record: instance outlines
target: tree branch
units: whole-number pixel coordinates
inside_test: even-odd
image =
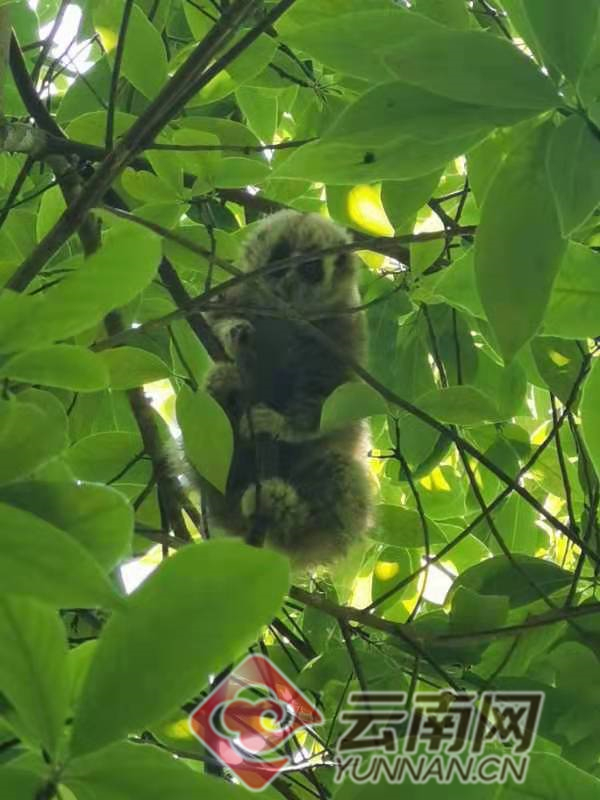
[[[105,144],[107,152],[112,149],[114,140],[114,124],[118,86],[128,27],[134,0],[125,0],[125,5],[123,11],[112,73],[106,124]]]
[[[152,407],[142,387],[128,390],[127,395],[143,441],[145,453],[150,457],[153,467],[153,474],[168,522],[178,540],[192,541],[182,515],[182,508],[186,511],[200,532],[202,529],[200,515],[188,501],[174,474],[161,439]],[[104,321],[109,332],[119,332],[123,327],[120,315],[116,312],[111,312]]]
[[[102,162],[75,202],[69,207],[54,226],[12,276],[7,286],[16,291],[23,291],[36,276],[48,261],[80,226],[89,210],[99,202],[114,180],[148,141],[152,141],[160,131],[178,112],[192,96],[223,70],[269,26],[293,4],[294,0],[281,0],[263,19],[259,24],[243,37],[209,68],[210,63],[222,48],[228,44],[235,35],[240,26],[255,9],[257,4],[255,0],[244,3],[238,0],[196,47],[190,56],[167,83],[156,98],[122,137],[111,152]]]
[[[213,332],[205,318],[200,312],[190,317],[188,321],[190,326],[202,344],[213,361],[225,361],[229,360],[220,342]],[[159,275],[175,302],[179,306],[185,306],[191,299],[172,264],[164,256],[159,269]]]
[[[341,606],[317,593],[313,593],[299,587],[291,586],[289,596],[305,605],[316,609],[345,624],[351,621],[393,637],[402,639],[410,646],[425,652],[423,648],[443,645],[461,647],[465,644],[483,640],[516,635],[536,629],[583,617],[600,614],[600,603],[596,602],[582,605],[572,608],[556,608],[540,614],[532,615],[522,623],[490,629],[482,629],[466,633],[444,634],[415,633],[411,624],[389,621],[375,615],[366,610],[348,606]]]
[[[34,84],[28,72],[24,58],[14,32],[10,42],[10,63],[13,77],[21,98],[29,113],[37,123],[39,130],[19,123],[12,123],[4,133],[9,142],[13,140],[20,143],[21,149],[30,146],[30,150],[16,149],[17,152],[25,152],[32,158],[40,158],[38,150],[47,138],[46,134],[62,139],[64,134],[47,110],[37,94]],[[74,205],[79,198],[82,188],[82,182],[70,160],[61,155],[46,155],[45,160],[54,172],[64,197],[67,208]],[[95,251],[100,245],[100,232],[99,221],[87,211],[82,216],[79,234],[84,253],[88,255]],[[5,139],[3,149],[10,149]]]

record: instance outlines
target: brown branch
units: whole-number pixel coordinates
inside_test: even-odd
[[[317,654],[313,648],[307,640],[299,636],[293,631],[279,618],[275,618],[271,624],[271,627],[275,629],[282,637],[290,642],[290,643],[302,656],[308,660],[315,658]]]
[[[189,152],[209,152],[213,151],[240,152],[246,154],[255,153],[259,153],[271,150],[284,150],[297,148],[309,143],[316,141],[317,137],[301,140],[289,140],[281,142],[261,145],[237,145],[233,144],[197,145],[161,144],[154,143],[145,147],[145,150],[155,150]]]
[[[427,570],[429,565],[440,562],[510,495],[513,490],[511,486],[506,486],[490,503],[486,504],[486,511],[479,514],[455,537],[432,557],[430,561],[416,570],[410,575],[404,578],[392,587],[373,603],[368,606],[366,610],[371,610],[377,603],[382,602],[390,596],[406,587]],[[520,481],[525,476],[547,448],[555,437],[556,433],[570,414],[570,409],[575,402],[577,395],[589,369],[590,357],[588,356],[583,363],[564,410],[556,425],[552,427],[548,434],[529,459],[518,472],[515,480]],[[582,564],[584,556],[582,552]]]
[[[133,0],[125,0],[125,3],[121,19],[120,27],[112,72],[107,115],[105,139],[106,150],[111,151],[114,141],[114,126],[116,105],[119,80],[125,46],[126,39],[131,13],[133,6]]]
[[[337,619],[339,623],[357,622],[402,640],[419,656],[430,665],[435,672],[450,686],[458,688],[452,677],[424,650],[424,637],[416,635],[412,630],[410,625],[385,620],[366,611],[350,607],[343,607],[318,594],[311,593],[294,585],[290,590],[290,597],[312,607],[322,611]]]
[[[525,622],[491,629],[483,629],[465,633],[441,634],[415,633],[410,624],[390,621],[378,617],[364,609],[339,605],[317,593],[313,593],[299,587],[294,586],[290,588],[289,596],[307,606],[314,608],[343,623],[354,622],[402,640],[415,649],[442,645],[449,646],[461,646],[484,639],[493,639],[525,633],[540,628],[591,615],[600,614],[600,603],[590,603],[571,608],[558,608],[539,614],[530,616]]]
[[[202,529],[200,515],[189,503],[174,473],[165,450],[151,404],[140,386],[127,391],[129,402],[141,435],[145,453],[149,456],[153,466],[153,474],[168,522],[177,539],[187,541],[192,539],[187,529],[182,513],[182,508],[186,511],[200,532]],[[119,332],[124,328],[120,316],[117,312],[112,312],[104,319],[108,332]]]
[[[24,105],[39,127],[39,133],[44,132],[60,139],[64,138],[64,134],[47,110],[37,93],[32,79],[29,75],[24,58],[14,32],[10,42],[10,64],[14,81]],[[54,172],[64,197],[67,209],[78,201],[82,187],[82,182],[70,160],[61,155],[48,155],[45,160]],[[89,255],[100,246],[100,229],[98,220],[91,214],[86,211],[82,216],[78,232],[84,252]],[[35,142],[36,137],[32,132],[32,138]],[[35,157],[35,153],[31,151],[30,156]],[[40,143],[41,137],[36,139]]]
[[[188,323],[202,344],[213,361],[225,361],[229,360],[220,342],[213,332],[205,318],[200,312],[189,317]],[[180,307],[185,306],[190,303],[190,297],[182,283],[177,272],[168,259],[163,257],[159,270],[159,275],[176,304]]]
[[[361,663],[352,640],[352,629],[347,620],[339,619],[338,624],[350,659],[353,666],[353,670],[360,687],[363,692],[368,692],[368,682]]]
[[[89,209],[97,205],[114,180],[148,141],[152,141],[164,126],[176,115],[187,100],[221,72],[293,4],[294,0],[282,0],[248,33],[243,37],[209,68],[208,66],[222,48],[228,44],[237,32],[240,26],[257,7],[255,0],[246,3],[238,1],[231,8],[208,33],[148,107],[118,142],[113,150],[102,162],[75,202],[69,207],[54,226],[13,275],[7,285],[15,291],[23,291],[41,270],[48,261],[81,225]]]
[[[70,0],[61,0],[61,2],[48,35],[45,39],[32,71],[31,76],[31,80],[32,86],[36,84],[43,65],[54,41],[57,32],[61,25]]]
[[[521,577],[526,584],[551,608],[556,607],[549,595],[542,589],[518,562],[504,540],[497,526],[493,516],[488,510],[486,503],[472,467],[462,445],[457,443],[457,450],[472,492],[484,516],[484,521],[497,545],[512,567]],[[441,378],[441,382],[444,387],[448,386],[447,378],[444,365],[440,355],[435,331],[426,305],[424,303],[422,308],[426,319],[435,363]],[[572,526],[574,535],[578,535],[578,529]],[[458,432],[457,426],[451,426],[452,430]],[[557,429],[556,436],[558,442],[559,433]]]

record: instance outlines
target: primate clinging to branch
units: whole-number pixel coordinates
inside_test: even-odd
[[[370,518],[371,492],[366,460],[369,439],[363,424],[351,424],[326,433],[318,430],[323,402],[335,388],[354,378],[350,369],[310,335],[306,328],[274,309],[273,294],[301,316],[316,317],[315,324],[356,360],[363,360],[365,348],[365,322],[362,313],[342,313],[359,303],[355,255],[343,251],[320,258],[314,252],[349,242],[348,234],[338,225],[319,215],[282,211],[262,221],[245,243],[241,257],[241,268],[248,273],[294,255],[308,255],[300,264],[267,273],[261,279],[249,280],[227,291],[218,300],[219,309],[208,313],[209,321],[231,362],[216,363],[206,376],[206,388],[225,410],[232,424],[235,440],[234,455],[225,496],[208,485],[204,489],[211,519],[230,534],[286,552],[297,565],[306,566],[329,562],[344,554],[350,544],[362,535]]]

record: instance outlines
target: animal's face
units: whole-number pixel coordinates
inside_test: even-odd
[[[279,212],[264,222],[246,246],[245,257],[246,269],[258,269],[292,257],[306,256],[300,263],[270,272],[264,276],[271,288],[281,297],[299,307],[321,306],[325,304],[351,305],[356,302],[355,257],[351,252],[336,252],[323,256],[314,255],[320,250],[342,246],[349,242],[349,238],[343,229],[331,221],[316,214],[303,215],[297,212]]]
[[[304,249],[291,247],[289,242],[282,240],[273,248],[268,264],[290,257],[306,255],[306,259],[295,266],[280,269],[268,274],[267,280],[277,294],[295,305],[304,307],[326,303],[351,302],[354,289],[354,265],[352,253],[342,253],[326,255],[321,257],[311,255],[317,248]]]

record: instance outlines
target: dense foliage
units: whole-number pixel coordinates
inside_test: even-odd
[[[265,791],[288,798],[373,796],[488,797],[488,786],[335,787],[329,757],[342,728],[338,715],[351,689],[533,689],[546,692],[545,706],[527,781],[494,788],[494,797],[593,798],[600,792],[600,638],[596,578],[600,557],[600,366],[594,357],[600,328],[600,12],[597,0],[411,0],[235,0],[0,0],[0,343],[0,795],[11,800],[130,800],[174,797],[236,798],[243,794],[188,731],[186,718],[213,678],[252,649],[268,654],[321,708],[327,723],[300,741],[305,760]],[[243,237],[259,219],[283,206],[326,214],[353,230],[361,261],[361,288],[370,330],[370,360],[361,382],[337,390],[323,408],[323,425],[369,418],[378,515],[367,542],[336,567],[309,577],[291,574],[283,556],[230,541],[201,542],[202,504],[165,465],[165,448],[178,426],[195,467],[218,488],[226,482],[232,453],[232,432],[222,410],[200,387],[216,345],[201,313],[216,286],[227,280]],[[127,594],[132,562],[135,579],[156,567],[139,588]]]

